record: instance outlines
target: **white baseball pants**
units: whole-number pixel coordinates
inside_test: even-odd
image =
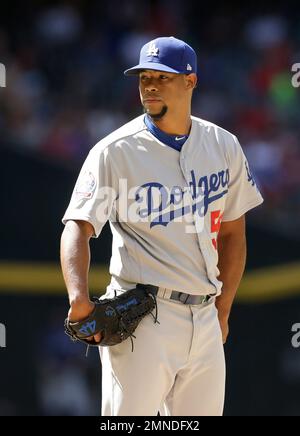
[[[155,416],[159,410],[161,414],[172,416],[221,416],[223,412],[225,385],[225,362],[221,331],[218,320],[214,299],[202,305],[185,305],[180,302],[157,297],[159,324],[154,322],[153,318],[149,315],[144,318],[135,331],[134,348],[132,353],[130,338],[118,345],[110,347],[99,347],[102,366],[102,416]]]

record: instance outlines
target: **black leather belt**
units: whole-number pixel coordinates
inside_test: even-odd
[[[173,290],[172,289],[171,293],[168,298],[173,300],[182,302],[184,304],[195,305],[199,305],[208,302],[212,296],[210,295],[193,295]],[[157,295],[160,289],[164,289],[153,285],[137,284],[137,287],[143,288],[147,291],[152,293],[153,295]],[[164,298],[164,296],[161,297]]]

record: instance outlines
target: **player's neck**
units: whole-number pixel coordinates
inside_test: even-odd
[[[171,115],[166,114],[163,118],[159,120],[155,120],[155,118],[153,121],[158,128],[164,132],[171,135],[188,135],[190,131],[192,120],[191,122],[191,118],[190,114],[184,117],[179,117],[177,118],[169,116]]]

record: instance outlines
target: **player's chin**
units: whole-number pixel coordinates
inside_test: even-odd
[[[164,106],[161,101],[149,101],[145,102],[144,103],[143,105],[146,112],[152,112],[152,110],[155,114],[156,112],[158,113],[162,110],[163,106]]]
[[[160,112],[150,111],[152,110],[148,110],[144,111],[151,117],[154,118],[158,118],[160,116]]]
[[[155,108],[154,105],[144,105],[144,109],[145,113],[155,120],[159,120],[160,119],[166,114],[167,110],[168,109],[166,105],[160,105],[160,107],[158,107],[158,104]]]

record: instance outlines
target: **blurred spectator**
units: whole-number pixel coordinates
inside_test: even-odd
[[[259,16],[249,21],[245,27],[245,34],[247,42],[255,49],[269,49],[273,47],[282,43],[286,39],[287,35],[287,23],[283,17],[272,15],[267,16]]]
[[[39,395],[41,411],[44,415],[51,416],[89,416],[97,413],[87,380],[87,375],[81,368],[79,362],[68,362],[51,367],[48,362],[42,362],[43,375],[39,381]]]
[[[39,405],[41,414],[55,416],[83,416],[98,415],[100,410],[98,395],[99,382],[90,376],[95,376],[95,368],[100,365],[98,350],[91,349],[87,359],[82,359],[87,349],[84,345],[79,343],[75,344],[64,334],[61,324],[65,316],[65,309],[57,308],[45,323],[45,329],[41,338],[36,338],[36,356],[38,380],[36,385]]]
[[[82,22],[77,10],[76,10],[69,5],[61,5],[50,9],[42,10],[37,19],[37,26],[38,36],[42,38],[45,42],[53,45],[67,43],[79,37],[82,27]]]

